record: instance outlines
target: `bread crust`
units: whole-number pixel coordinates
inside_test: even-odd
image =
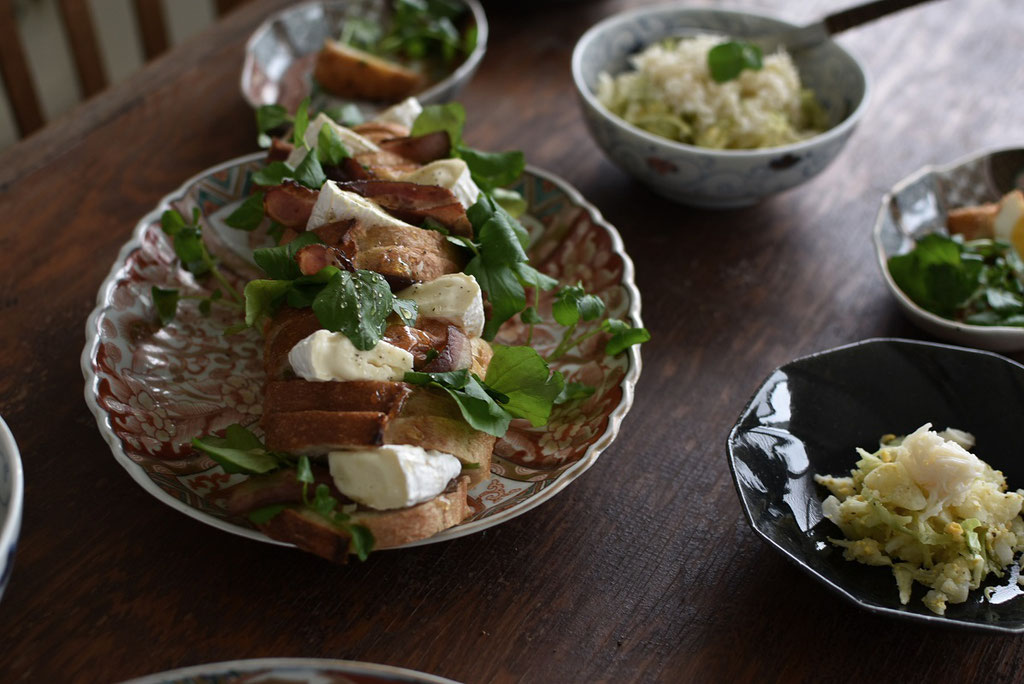
[[[333,40],[327,38],[322,49],[317,55],[313,73],[315,80],[325,89],[338,96],[361,99],[397,101],[406,97],[422,87],[426,81],[422,75],[412,70]]]

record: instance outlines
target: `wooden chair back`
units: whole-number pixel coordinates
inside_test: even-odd
[[[13,0],[0,0],[0,78],[4,84],[18,130],[22,138],[45,124],[36,88],[28,68],[28,63],[18,27]],[[107,87],[108,81],[88,0],[57,0],[63,26],[69,44],[82,97],[87,98]],[[145,60],[151,60],[168,49],[169,43],[163,4],[164,0],[132,0],[135,18],[141,38]],[[215,0],[218,15],[222,16],[248,0]]]

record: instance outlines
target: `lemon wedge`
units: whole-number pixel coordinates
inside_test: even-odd
[[[1024,257],[1024,194],[1019,190],[1014,190],[1003,197],[999,204],[998,212],[995,218],[993,226],[993,234],[996,239],[1010,243],[1020,256]]]

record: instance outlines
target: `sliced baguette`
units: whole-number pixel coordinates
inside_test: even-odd
[[[323,48],[317,55],[313,73],[314,79],[325,89],[338,96],[361,99],[397,101],[406,97],[422,87],[425,80],[422,75],[412,70],[334,40],[326,39]]]
[[[431,536],[463,521],[471,512],[467,497],[469,478],[459,477],[452,481],[446,490],[431,500],[408,508],[386,511],[358,510],[350,514],[350,523],[366,526],[374,536],[374,549],[391,548]],[[258,528],[272,538],[292,543],[301,549],[337,563],[345,563],[348,558],[349,537],[345,532],[308,508],[287,508]]]

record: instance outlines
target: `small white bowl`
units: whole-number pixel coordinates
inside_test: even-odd
[[[1007,326],[977,326],[946,319],[927,311],[915,303],[897,286],[888,268],[888,258],[912,250],[916,240],[930,233],[947,234],[946,217],[948,209],[996,201],[1007,192],[1018,187],[1024,189],[1024,148],[1003,148],[974,154],[945,165],[924,167],[898,183],[883,197],[873,230],[877,261],[886,284],[900,307],[912,322],[926,332],[957,344],[989,350],[1006,352],[1024,349],[1024,328]]]
[[[676,202],[708,208],[727,208],[751,205],[768,196],[796,186],[822,171],[839,153],[866,110],[870,88],[867,72],[858,60],[832,40],[793,55],[804,86],[813,89],[832,125],[821,135],[791,145],[751,150],[715,150],[672,141],[642,130],[608,111],[595,97],[599,73],[619,74],[627,69],[629,57],[661,39],[700,30],[739,38],[794,28],[792,24],[754,13],[711,9],[695,9],[672,5],[645,8],[612,16],[591,27],[577,42],[572,59],[573,78],[585,118],[594,139],[614,163],[661,195]]]
[[[247,42],[240,84],[242,96],[253,108],[278,103],[293,113],[304,97],[310,95],[313,57],[322,47],[325,39],[335,35],[339,27],[348,16],[381,20],[390,4],[387,0],[313,0],[288,7],[268,17],[253,33]],[[415,95],[422,104],[436,104],[451,101],[472,78],[486,51],[489,29],[485,13],[478,0],[460,0],[469,10],[477,29],[477,41],[474,50],[443,79]],[[349,101],[319,92],[312,104],[314,110]],[[378,103],[356,101],[364,115],[370,115],[385,106]]]
[[[18,448],[13,436],[5,422],[0,417],[0,597],[5,589],[11,573],[20,530],[23,501],[23,471]]]

